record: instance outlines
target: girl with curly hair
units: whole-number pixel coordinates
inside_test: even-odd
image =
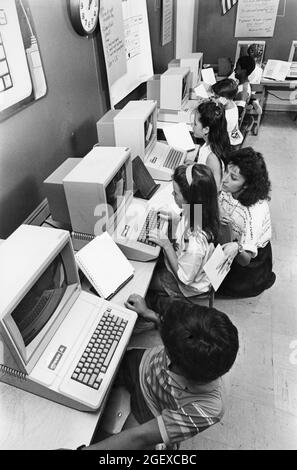
[[[218,293],[225,296],[238,297],[252,297],[271,287],[275,280],[275,275],[272,271],[272,254],[270,241],[271,237],[271,223],[268,203],[270,188],[270,183],[263,155],[248,147],[229,153],[227,169],[223,179],[222,191],[219,197],[219,204],[222,224],[231,224],[233,233],[233,241],[222,246],[227,257],[232,264],[229,272],[220,287]]]

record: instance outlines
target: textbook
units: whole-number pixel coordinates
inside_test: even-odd
[[[116,294],[134,275],[134,268],[108,233],[104,233],[95,237],[75,254],[76,261],[78,266],[100,296],[108,300]]]
[[[263,78],[284,81],[289,73],[290,72],[291,62],[289,62],[278,60],[268,60],[268,61],[263,72]]]
[[[204,266],[203,269],[207,275],[215,291],[218,289],[230,269],[231,263],[229,263],[228,259],[225,255],[221,245],[219,243],[215,249],[211,256]]]

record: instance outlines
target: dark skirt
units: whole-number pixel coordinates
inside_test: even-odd
[[[270,241],[264,248],[259,248],[257,256],[251,260],[248,266],[241,266],[235,261],[231,264],[231,269],[215,295],[230,297],[253,297],[258,295],[272,286],[275,280],[275,275],[272,270],[272,253]]]

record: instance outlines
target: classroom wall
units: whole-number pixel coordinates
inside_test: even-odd
[[[17,227],[44,198],[42,182],[66,157],[85,155],[92,147],[97,139],[95,122],[103,112],[104,100],[99,94],[99,83],[95,66],[93,41],[77,35],[72,28],[67,13],[66,2],[59,0],[44,1],[36,0],[28,0],[39,43],[48,89],[45,97],[35,102],[6,120],[0,123],[1,142],[0,173],[0,238],[5,238]]]
[[[110,107],[106,72],[99,29],[92,39],[77,35],[71,25],[67,11],[67,2],[59,0],[28,0],[37,35],[48,88],[46,96],[30,105],[6,120],[0,123],[0,238],[5,238],[22,223],[44,198],[43,180],[53,172],[66,158],[83,156],[88,153],[97,141],[96,122]],[[162,48],[159,41],[160,31],[157,36],[161,15],[160,8],[154,10],[155,0],[147,0],[151,35],[154,66],[157,73],[166,69],[168,61],[172,59],[174,47],[173,42]],[[142,92],[136,91],[136,97]]]
[[[253,38],[234,38],[236,20],[237,6],[235,6],[223,16],[221,13],[221,0],[200,0],[199,4],[198,27],[197,35],[196,50],[204,52],[204,63],[216,64],[219,57],[229,57],[234,61],[236,50],[237,40],[248,40]],[[285,17],[277,16],[274,34],[274,38],[257,38],[257,40],[266,40],[265,56],[265,60],[270,59],[288,60],[289,53],[292,41],[297,39],[297,4],[296,0],[286,0]],[[283,5],[285,1],[281,0],[279,2]]]
[[[157,0],[147,0],[148,19],[149,23],[150,36],[152,52],[154,74],[158,74],[162,73],[167,70],[168,62],[174,58],[175,52],[174,31],[174,27],[176,11],[176,0],[173,1],[173,40],[167,44],[163,46],[161,44],[161,36],[162,14],[162,10],[161,6],[162,2]]]

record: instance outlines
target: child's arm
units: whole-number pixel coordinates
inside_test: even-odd
[[[167,236],[163,233],[158,233],[158,231],[154,230],[152,230],[149,234],[149,240],[150,240],[158,245],[162,248],[167,259],[174,274],[177,275],[178,267],[178,259],[176,253],[172,244]]]
[[[148,449],[163,441],[161,435],[159,428],[157,419],[155,418],[141,425],[130,428],[92,445],[83,448],[82,450],[129,450]]]
[[[140,316],[147,321],[151,321],[157,324],[158,326],[160,323],[160,319],[158,315],[152,310],[148,308],[144,299],[140,295],[136,294],[131,294],[125,303],[125,306],[130,309],[133,310]]]
[[[219,191],[221,187],[222,171],[221,165],[217,156],[212,153],[210,153],[206,161],[207,166],[211,169],[216,182],[217,190]]]

